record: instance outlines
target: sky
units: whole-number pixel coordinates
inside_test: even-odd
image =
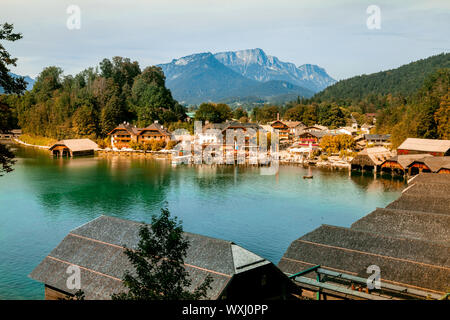
[[[35,77],[46,66],[55,65],[62,68],[65,74],[75,74],[88,67],[95,66],[104,58],[123,56],[138,61],[141,67],[167,62],[193,53],[230,51],[255,48],[261,48],[268,54],[298,65],[307,63],[320,65],[334,78],[338,80],[389,69],[436,54],[450,51],[450,1],[446,0],[382,0],[226,0],[38,0],[0,0],[0,22],[14,23],[15,30],[23,34],[23,39],[12,43],[2,43],[12,55],[19,58],[18,65],[10,70],[15,73]],[[66,11],[70,5],[76,5],[80,10],[80,29],[67,28],[67,20],[74,16]],[[371,4],[380,8],[380,28],[368,28],[367,21],[373,14],[366,11]]]

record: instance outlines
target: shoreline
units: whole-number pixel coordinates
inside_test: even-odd
[[[168,150],[154,151],[128,150],[124,151],[120,150],[114,150],[100,149],[95,151],[99,157],[103,157],[118,156],[122,157],[151,158],[161,158],[169,160],[173,159],[172,158],[172,152]],[[332,161],[322,161],[312,160],[315,163],[311,163],[310,164],[311,160],[300,162],[301,161],[295,161],[279,160],[279,165],[286,166],[302,166],[306,168],[310,167],[314,168],[314,167],[327,169],[334,170],[349,170],[351,164],[340,162],[339,163]],[[51,147],[48,146],[34,145],[26,143],[17,138],[12,138],[11,141],[27,147],[31,147],[36,148],[47,150]],[[249,164],[242,164],[245,166],[256,166]],[[206,163],[202,163],[202,165],[207,165]]]

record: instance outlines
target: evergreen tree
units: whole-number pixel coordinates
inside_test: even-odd
[[[26,89],[26,84],[23,77],[16,78],[10,77],[8,65],[16,66],[17,58],[12,58],[8,51],[5,48],[1,42],[0,45],[0,85],[6,93],[13,93],[20,94]],[[11,166],[15,163],[14,154],[8,147],[3,144],[0,144],[0,177],[2,172],[9,172],[13,170]],[[0,26],[0,40],[4,40],[13,42],[22,38],[21,33],[14,33],[12,24],[5,23]],[[2,104],[0,112],[0,133],[11,129],[11,111],[8,105]]]
[[[128,288],[127,292],[116,294],[112,296],[112,300],[195,300],[207,297],[207,292],[211,287],[212,278],[208,275],[200,286],[192,290],[188,290],[192,283],[184,266],[184,260],[190,243],[184,238],[183,229],[181,223],[176,218],[171,218],[168,208],[162,208],[159,217],[153,216],[151,226],[145,225],[140,230],[140,240],[136,250],[126,249],[125,253],[136,270],[126,271],[123,279],[124,285]]]

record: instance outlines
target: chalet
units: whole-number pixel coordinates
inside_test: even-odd
[[[140,238],[139,231],[143,224],[137,222],[106,216],[101,216],[69,232],[65,238],[43,260],[29,275],[33,279],[44,284],[45,294],[45,299],[53,300],[73,295],[78,289],[69,289],[66,284],[69,276],[66,272],[70,266],[79,266],[81,273],[81,289],[84,293],[87,300],[110,300],[112,294],[127,291],[122,281],[125,271],[135,272],[133,267],[124,253],[124,246],[132,249],[136,248]],[[222,240],[186,232],[184,236],[188,241],[190,245],[187,251],[184,267],[188,273],[192,283],[188,290],[194,290],[209,275],[212,279],[211,288],[207,292],[207,299],[245,299],[250,297],[256,299],[286,299],[291,291],[293,284],[277,267],[267,260],[230,241]]]
[[[391,135],[389,134],[364,134],[364,139],[368,145],[370,144],[376,146],[384,146],[388,144],[389,144],[390,139]]]
[[[99,149],[98,145],[90,139],[68,139],[59,141],[52,145],[49,149],[52,155],[59,157],[63,157],[65,156],[70,157],[90,155],[93,155],[95,150]]]
[[[364,171],[369,170],[375,172],[377,172],[378,169],[384,161],[392,157],[392,153],[387,149],[383,147],[376,147],[372,148],[367,148],[357,154],[356,157],[352,159],[351,164],[351,169],[359,170]]]
[[[302,132],[303,134],[303,129],[306,127],[302,122],[298,121],[284,121],[284,123],[288,126],[289,130],[290,136],[295,138],[299,136]]]
[[[425,139],[413,138],[407,138],[397,149],[397,154],[401,155],[410,154],[430,154],[436,156],[450,156],[450,140]]]
[[[273,129],[278,131],[280,141],[286,140],[290,140],[291,136],[291,129],[287,124],[280,120],[277,120],[270,123]]]
[[[303,132],[298,138],[298,142],[300,146],[307,146],[318,147],[322,138],[327,135],[332,135],[331,133],[322,131],[306,131],[308,132]]]
[[[130,144],[133,142],[138,143],[144,143],[152,139],[163,140],[167,142],[171,140],[171,134],[161,125],[156,122],[144,128],[138,128],[125,122],[112,130],[109,134],[111,141],[111,147],[119,149],[126,148],[130,148]]]
[[[350,228],[324,225],[304,235],[292,242],[278,264],[279,268],[293,279],[302,290],[302,295],[320,298],[347,299],[439,299],[447,294],[450,275],[449,249],[450,223],[450,176],[429,173],[418,175],[411,179],[400,197],[385,208],[378,208],[373,212],[353,223]],[[381,288],[367,289],[368,268],[373,265],[378,266],[382,274]]]
[[[140,129],[138,136],[138,142],[141,143],[146,143],[144,142],[151,140],[149,139],[163,140],[167,142],[171,140],[171,134],[160,124],[156,122],[144,128]]]
[[[304,127],[303,130],[305,132],[322,131],[327,131],[329,130],[328,127],[316,124],[316,125]]]

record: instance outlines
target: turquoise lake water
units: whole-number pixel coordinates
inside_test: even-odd
[[[260,175],[260,168],[171,166],[166,160],[91,157],[71,159],[53,159],[44,151],[31,148],[15,147],[18,161],[13,172],[0,177],[0,299],[43,299],[43,285],[31,279],[27,276],[53,248],[59,243],[70,230],[103,214],[132,220],[150,222],[152,214],[158,213],[166,201],[170,212],[182,219],[185,231],[196,233],[232,241],[277,264],[291,242],[323,224],[328,224],[348,227],[355,221],[378,207],[383,207],[398,197],[404,186],[404,181],[384,179],[358,175],[349,176],[348,172],[313,169],[314,180],[303,180],[303,175],[308,174],[308,169],[292,166],[281,167],[278,174],[273,176]]]

